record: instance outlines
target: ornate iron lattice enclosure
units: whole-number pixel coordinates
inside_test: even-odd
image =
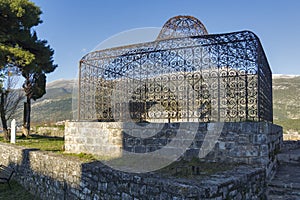
[[[273,121],[272,104],[272,88],[271,71],[262,46],[257,36],[249,31],[220,34],[208,34],[203,24],[196,18],[189,16],[176,16],[167,21],[156,40],[151,42],[102,50],[89,53],[80,60],[79,75],[78,120],[116,121],[153,122],[185,122],[189,121],[196,122],[229,121]]]

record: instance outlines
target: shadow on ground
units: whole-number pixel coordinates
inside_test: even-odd
[[[0,200],[21,200],[19,199],[26,200],[34,200],[32,199],[38,200],[37,198],[32,195],[20,185],[20,184],[13,180],[13,181],[10,182],[11,186],[11,190],[8,185],[9,184],[0,184]]]

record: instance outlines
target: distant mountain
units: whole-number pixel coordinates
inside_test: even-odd
[[[73,116],[72,115],[72,98],[73,86],[75,82],[74,80],[58,80],[47,84],[46,93],[41,99],[38,99],[35,103],[33,100],[32,107],[32,121],[37,123],[44,122],[55,122],[65,120],[71,120]]]
[[[287,78],[287,79],[300,77],[300,75],[293,75],[279,74],[273,74],[272,77],[272,79],[282,79]]]
[[[284,133],[300,133],[300,75],[273,75],[273,109],[274,123],[283,126],[284,130]]]
[[[31,120],[32,124],[39,124],[66,120],[70,120],[73,118],[72,113],[72,98],[73,86],[75,82],[74,80],[67,80],[61,79],[63,80],[59,80],[52,82],[48,83],[46,87],[46,94],[42,98],[32,102],[31,115]],[[21,124],[23,119],[22,120],[23,114],[23,110],[21,107],[16,114],[18,123]]]
[[[274,119],[274,123],[278,124],[284,127],[284,133],[292,132],[296,132],[300,133],[300,76],[292,75],[278,75],[274,74],[273,77],[273,103]],[[47,84],[47,92],[44,97],[32,103],[32,123],[40,123],[55,122],[64,120],[68,119],[68,120],[72,119],[72,96],[73,86],[75,82],[74,80],[58,80]],[[22,116],[22,110],[18,111],[18,116]]]

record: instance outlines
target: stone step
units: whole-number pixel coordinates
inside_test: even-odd
[[[282,195],[282,196],[286,195],[290,195],[297,196],[299,200],[300,198],[300,189],[296,189],[291,187],[286,187],[288,188],[282,187],[281,188],[279,187],[269,186],[268,189],[267,193],[270,195],[280,195],[278,196]]]
[[[268,195],[267,198],[269,200],[299,200],[299,196],[289,195]]]
[[[278,157],[279,162],[282,163],[296,163],[300,164],[300,149],[296,149],[296,150],[287,151],[279,154],[277,155]]]
[[[275,180],[271,181],[268,185],[269,187],[278,188],[286,189],[299,190],[300,192],[300,182],[297,182],[285,183],[280,180]]]
[[[300,200],[300,149],[290,148],[285,148],[282,153],[278,154],[279,166],[275,175],[272,180],[268,184],[266,193],[267,195],[267,199],[272,200]]]
[[[276,183],[275,184],[269,183],[267,191],[267,199],[272,200],[299,200],[300,198],[300,190],[299,185],[290,185],[286,184],[280,185]]]

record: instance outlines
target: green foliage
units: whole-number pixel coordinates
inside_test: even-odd
[[[24,126],[27,128],[27,132],[29,133],[30,127],[30,115],[31,99],[35,100],[41,98],[46,92],[45,88],[46,84],[46,76],[45,74],[53,72],[57,66],[53,64],[53,56],[54,52],[47,43],[47,41],[38,39],[36,32],[32,28],[38,25],[42,22],[40,19],[41,12],[40,8],[28,0],[0,0],[0,22],[1,26],[0,33],[0,70],[12,66],[17,67],[25,79],[23,86],[27,100],[25,116],[25,122]]]
[[[26,28],[38,25],[41,21],[39,17],[41,13],[41,10],[31,2],[27,0],[0,0],[0,6],[2,13],[2,17],[12,18],[11,19],[11,21],[21,23],[19,24],[25,28]]]
[[[8,63],[13,63],[19,66],[24,66],[30,64],[35,58],[34,54],[33,54],[28,51],[23,49],[17,45],[14,46],[14,47],[2,44],[0,44],[0,63],[2,67]]]
[[[0,22],[1,26],[0,33],[0,66],[2,70],[7,64],[12,64],[17,66],[22,67],[31,63],[35,58],[34,52],[31,52],[24,43],[31,37],[31,28],[37,25],[42,22],[39,17],[41,13],[40,9],[31,2],[27,0],[0,0]]]
[[[33,83],[31,87],[32,94],[31,94],[32,96],[30,97],[34,100],[38,100],[37,99],[42,97],[46,92],[46,78],[45,74],[34,74],[34,80],[31,82]]]
[[[45,74],[53,72],[56,68],[58,66],[53,64],[53,57],[54,51],[48,46],[46,41],[44,41],[38,40],[36,35],[35,33],[32,37],[32,41],[30,45],[30,51],[35,53],[36,58],[28,65],[21,68],[20,69],[22,73],[22,75],[26,80],[23,86],[25,92],[28,99],[32,99],[35,100],[40,98],[46,93],[45,89],[46,85],[46,76]]]
[[[39,40],[35,31],[32,30],[33,27],[38,25],[42,22],[40,19],[41,9],[28,0],[0,0],[0,22],[1,26],[0,33],[0,64],[2,69],[8,65],[13,65],[19,68],[23,75],[26,79],[25,86],[26,95],[35,100],[35,99],[39,98],[45,94],[45,84],[46,80],[45,75],[47,73],[53,72],[57,66],[53,64],[53,56],[54,52],[47,43],[47,40]]]

